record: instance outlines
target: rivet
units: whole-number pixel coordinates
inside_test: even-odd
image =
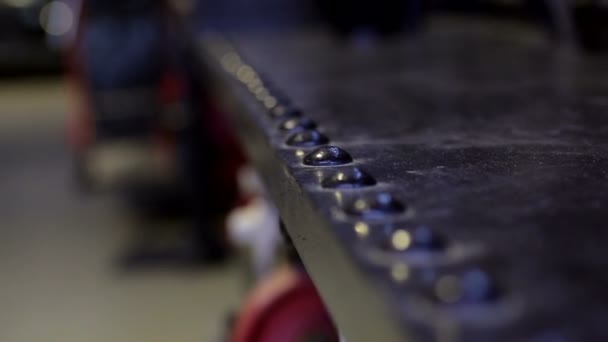
[[[369,236],[370,230],[370,226],[366,223],[362,221],[358,221],[354,226],[354,230],[356,234],[359,238],[366,238]]]
[[[462,277],[462,281],[464,293],[463,299],[469,302],[479,302],[490,301],[496,299],[498,295],[498,290],[496,285],[489,274],[480,269],[474,269],[466,272]]]
[[[446,244],[444,239],[430,229],[426,226],[419,226],[411,231],[413,243],[412,244],[412,249],[431,251],[439,250],[444,248]]]
[[[268,97],[270,93],[269,92],[265,87],[262,86],[255,88],[254,93],[255,97],[260,101],[264,101],[264,99]]]
[[[445,275],[438,279],[434,287],[436,299],[443,303],[450,304],[458,303],[461,304],[474,304],[492,301],[496,299],[498,295],[498,291],[496,286],[488,274],[480,269],[471,269],[460,275]]]
[[[351,203],[345,210],[350,215],[368,218],[375,218],[382,217],[389,215],[399,214],[405,211],[405,206],[399,201],[393,197],[390,193],[382,192],[370,197],[366,196],[358,199]]]
[[[437,299],[441,302],[448,304],[452,304],[461,301],[463,297],[464,293],[463,285],[461,279],[454,275],[446,275],[439,278],[434,287],[434,292]]]
[[[410,276],[410,269],[408,265],[404,263],[395,263],[391,268],[391,277],[395,282],[399,283],[403,283],[407,281]]]
[[[376,180],[370,175],[359,167],[353,167],[353,168],[338,171],[322,181],[321,185],[325,188],[356,188],[368,186],[372,186],[376,184]]]
[[[350,163],[354,160],[347,152],[342,149],[338,147],[332,146],[324,146],[316,149],[304,157],[303,162],[305,165],[314,166],[326,166],[341,165]]]
[[[292,131],[300,129],[313,129],[317,127],[315,122],[308,118],[303,118],[293,117],[285,120],[279,125],[279,129],[285,131]]]
[[[273,108],[269,112],[272,117],[278,118],[295,117],[299,117],[302,115],[301,110],[295,107],[291,106],[286,106],[282,104],[280,104]]]
[[[247,84],[251,82],[258,77],[254,70],[250,66],[246,65],[241,65],[243,66],[239,67],[236,73],[236,76],[238,80],[245,84]]]
[[[404,251],[411,247],[412,242],[412,239],[411,235],[408,231],[404,230],[397,230],[392,234],[391,239],[391,244],[392,248],[398,251]]]
[[[306,147],[311,147],[325,144],[329,142],[329,139],[324,135],[316,130],[303,130],[294,133],[287,138],[286,144],[291,146]]]
[[[264,86],[264,84],[258,79],[253,79],[251,82],[247,83],[247,87],[251,93],[257,96],[257,94],[265,89]]]
[[[414,252],[438,252],[444,249],[446,245],[445,240],[426,226],[418,226],[414,228],[404,228],[390,224],[386,224],[377,228],[380,233],[377,243],[378,247],[388,252],[395,252],[395,253],[416,251]]]
[[[270,110],[276,107],[278,103],[278,102],[276,98],[272,96],[268,96],[263,99],[263,104],[266,108]]]
[[[232,52],[229,52],[222,56],[220,62],[224,69],[228,72],[234,74],[242,64],[240,57],[236,53]]]

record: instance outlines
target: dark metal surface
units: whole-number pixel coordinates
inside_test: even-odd
[[[362,44],[338,42],[319,32],[232,36],[232,44],[215,36],[207,36],[201,45],[226,93],[225,98],[250,156],[265,179],[295,245],[337,323],[349,341],[430,341],[608,341],[607,255],[608,183],[608,60],[576,55],[550,45],[534,32],[497,23],[440,21],[420,37]],[[282,106],[298,109],[298,116],[313,120],[317,127],[306,127],[305,145],[292,145],[293,134],[280,128],[281,120],[271,113]]]

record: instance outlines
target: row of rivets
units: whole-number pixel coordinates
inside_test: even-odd
[[[256,76],[244,77],[238,77],[237,71],[237,78],[244,82],[250,79],[257,79],[256,87],[249,89],[263,105],[267,110],[270,116],[275,119],[283,119],[283,121],[279,126],[280,130],[290,132],[285,142],[287,145],[297,147],[313,147],[328,144],[329,138],[317,130],[315,122],[307,118],[303,118],[301,110],[292,105],[292,101],[284,94],[275,89],[268,80],[263,79],[250,67],[245,70]]]
[[[250,66],[245,64],[239,56],[230,54],[227,59],[231,61],[238,60],[241,65],[229,67],[229,70],[237,70],[233,73],[236,78],[247,86],[249,90],[266,109],[271,117],[277,119],[284,119],[278,128],[290,133],[285,142],[287,145],[297,147],[313,147],[328,144],[329,138],[322,133],[316,130],[316,123],[308,118],[303,118],[301,110],[292,105],[292,101],[284,94],[276,90],[268,80],[264,79]]]
[[[354,162],[349,153],[336,146],[322,146],[329,143],[329,138],[317,130],[317,125],[313,120],[303,117],[301,110],[294,106],[291,100],[284,94],[276,90],[269,81],[259,76],[252,67],[244,64],[238,54],[230,52],[222,60],[222,65],[239,80],[247,86],[249,90],[266,109],[272,119],[282,119],[277,129],[288,133],[286,145],[305,148],[319,146],[303,157],[303,165],[321,167],[346,165]],[[489,275],[477,268],[458,275],[448,274],[437,278],[432,285],[433,298],[441,303],[480,302],[495,299],[498,292]],[[390,232],[379,245],[380,249],[393,253],[408,253],[412,251],[437,252],[446,248],[446,241],[427,227],[422,226],[412,229],[396,229]],[[403,214],[408,208],[390,193],[382,192],[360,197],[344,206],[343,211],[353,217],[365,220],[369,219],[378,220],[388,216]],[[348,169],[336,171],[321,181],[321,187],[333,189],[353,189],[377,185],[376,180],[369,174],[357,166]],[[407,265],[399,262],[391,270],[392,277],[397,281],[405,279],[409,273]],[[355,226],[356,233],[362,237],[369,235],[369,225],[364,222],[358,222]]]

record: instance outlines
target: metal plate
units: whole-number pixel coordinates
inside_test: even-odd
[[[592,341],[608,339],[606,295],[608,192],[608,63],[602,59],[582,56],[550,45],[538,32],[504,23],[440,20],[422,35],[382,41],[337,41],[322,32],[293,32],[277,34],[243,34],[231,36],[231,42],[210,34],[203,39],[202,50],[224,91],[227,105],[251,157],[264,176],[299,253],[347,341],[439,340],[444,341]],[[299,116],[311,119],[328,142],[313,139],[310,132],[297,139],[311,138],[307,147],[289,145],[292,133],[280,128],[282,118],[276,118],[276,106],[299,108]],[[341,147],[354,161],[326,166],[309,166],[303,161],[318,145]],[[355,167],[376,181],[358,185]],[[347,186],[327,186],[330,178]]]

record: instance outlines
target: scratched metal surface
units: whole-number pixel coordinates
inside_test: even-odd
[[[319,31],[232,35],[230,43],[210,36],[202,44],[229,98],[240,135],[267,182],[297,248],[337,322],[349,341],[381,340],[502,341],[608,341],[607,253],[608,185],[608,62],[600,57],[579,56],[550,45],[540,34],[507,24],[444,21],[417,37],[395,38],[386,42],[339,42]],[[245,83],[258,80],[280,104],[300,108],[302,117],[312,120],[331,146],[343,148],[354,161],[339,166],[306,166],[303,160],[315,147],[295,147],[287,144],[292,133],[279,128],[282,118],[274,118],[242,81],[230,74],[243,67],[252,67],[254,78],[245,77]],[[388,192],[403,208],[388,205],[372,212],[359,200]],[[359,184],[347,174],[364,171],[373,181]],[[327,180],[341,170],[347,175]],[[236,55],[238,64],[227,64]]]

